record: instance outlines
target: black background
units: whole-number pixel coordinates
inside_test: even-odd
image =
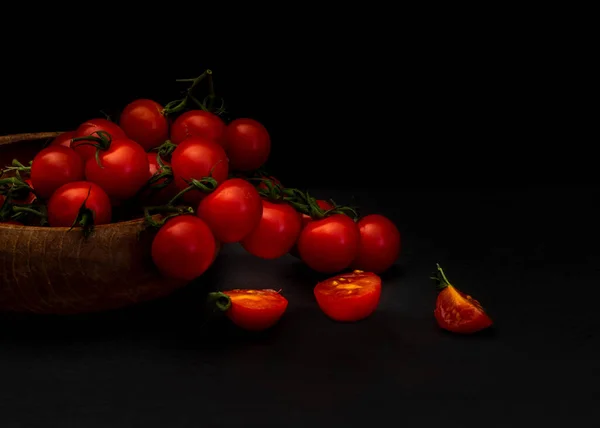
[[[274,145],[268,168],[287,185],[311,189],[319,196],[359,202],[365,212],[380,212],[393,218],[403,235],[403,251],[397,267],[385,275],[381,307],[373,317],[353,326],[328,321],[315,306],[310,291],[318,278],[289,256],[271,263],[249,257],[237,246],[228,247],[202,280],[166,299],[111,313],[57,319],[3,316],[0,337],[0,424],[7,427],[34,426],[287,426],[292,427],[443,423],[447,426],[503,426],[565,421],[574,426],[593,426],[588,416],[598,400],[597,388],[587,391],[598,372],[596,307],[590,293],[595,288],[598,261],[594,161],[580,132],[589,117],[567,95],[577,91],[577,81],[565,77],[565,68],[574,67],[562,43],[544,32],[509,40],[512,29],[482,36],[481,31],[463,31],[458,26],[437,33],[424,26],[418,33],[401,30],[385,44],[380,37],[336,37],[291,47],[287,40],[269,47],[240,39],[231,45],[246,54],[213,56],[198,46],[170,44],[169,61],[163,61],[154,44],[143,49],[123,49],[118,59],[92,49],[72,48],[80,60],[70,65],[65,52],[36,44],[36,49],[16,49],[10,66],[3,68],[1,134],[72,129],[87,119],[143,96],[165,102],[179,96],[175,79],[193,77],[211,67],[218,91],[227,101],[231,117],[251,116],[268,126]],[[207,323],[200,306],[206,290],[242,286],[284,288],[291,306],[279,326],[262,335],[247,335],[218,320]],[[454,282],[483,302],[497,324],[495,330],[473,337],[457,337],[438,330],[431,315],[436,295],[427,277],[439,261]]]

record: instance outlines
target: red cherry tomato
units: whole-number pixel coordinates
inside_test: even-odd
[[[55,227],[71,227],[77,218],[80,210],[83,204],[94,213],[93,224],[98,225],[111,223],[112,209],[109,197],[101,187],[89,181],[78,181],[65,184],[59,188],[52,194],[47,207],[49,225]]]
[[[248,171],[255,170],[262,166],[267,160],[269,156],[271,148],[271,142],[269,133],[263,125],[252,119],[242,118],[234,120],[227,125],[224,135],[224,145],[230,160],[230,166],[231,170]]]
[[[231,305],[225,313],[230,320],[237,326],[248,331],[263,331],[273,326],[278,322],[285,312],[288,305],[288,301],[279,292],[269,289],[256,290],[244,289],[221,291],[230,298]]]
[[[34,157],[31,168],[30,180],[36,191],[37,195],[44,199],[50,198],[54,191],[63,185],[70,182],[84,180],[84,161],[74,150],[60,145],[48,147],[42,150]]]
[[[76,134],[75,131],[70,131],[68,132],[64,132],[60,134],[56,137],[54,139],[50,144],[50,146],[61,146],[70,147],[72,138],[74,138]]]
[[[318,206],[324,210],[328,210],[334,208],[333,204],[330,202],[326,200],[316,200]],[[302,214],[302,229],[310,222],[314,220],[309,216],[305,214]],[[298,258],[300,258],[297,247],[296,243],[290,251],[290,254]]]
[[[438,286],[441,290],[437,296],[436,305],[434,312],[434,316],[437,322],[440,327],[451,332],[463,334],[472,334],[490,327],[493,323],[491,319],[478,301],[470,296],[465,294],[457,289],[449,283],[441,267],[438,264],[435,278]]]
[[[274,203],[267,200],[262,200],[263,209],[261,219],[258,225],[241,241],[241,245],[252,255],[265,259],[276,259],[286,254],[292,247],[297,239],[301,229],[301,218],[299,213],[292,207],[285,203]]]
[[[177,145],[184,141],[187,137],[200,137],[222,144],[222,139],[226,125],[220,117],[212,113],[201,110],[192,110],[182,114],[176,119],[172,125],[170,134],[172,143]]]
[[[171,157],[171,162],[173,170],[175,184],[180,191],[188,187],[186,180],[197,179],[201,179],[208,176],[212,176],[219,184],[227,179],[229,171],[228,161],[227,156],[223,148],[218,144],[205,138],[197,137],[189,137],[174,150]],[[184,194],[183,200],[193,204],[198,204],[205,194],[197,190],[193,190]]]
[[[120,116],[119,123],[121,128],[129,138],[135,141],[142,146],[146,151],[157,147],[164,143],[169,137],[169,123],[166,117],[162,113],[164,107],[154,101],[147,99],[139,99],[132,102],[125,107]]]
[[[4,203],[5,199],[4,195],[1,195],[0,193],[0,207],[1,209]]]
[[[316,200],[317,205],[322,209],[325,210],[333,209],[334,205],[329,201],[325,200]],[[303,228],[309,223],[314,220],[309,216],[310,215],[302,214],[302,218]]]
[[[375,273],[364,272],[360,270],[355,270],[354,272],[335,276],[324,281],[318,283],[314,289],[314,294],[318,304],[322,311],[329,317],[334,320],[344,322],[353,322],[361,320],[367,317],[373,313],[377,307],[380,299],[381,291],[381,279]]]
[[[358,228],[351,218],[343,214],[335,214],[326,218],[309,222],[304,228],[300,234],[297,245],[301,259],[313,270],[323,273],[334,273],[348,268],[356,256],[358,248],[359,236]]]
[[[399,256],[401,244],[400,234],[396,226],[387,218],[381,215],[376,214],[366,216],[357,223],[360,235],[357,257],[351,265],[356,268],[377,273],[382,273],[391,267],[395,262]]]
[[[210,229],[203,220],[195,216],[189,215],[182,215],[168,220],[159,230],[152,243],[152,260],[162,274],[167,277],[184,281],[190,281],[202,275],[211,265],[215,257],[217,246],[213,235]]]
[[[145,206],[163,205],[169,202],[178,192],[178,190],[173,180],[165,187],[156,191],[146,190],[140,198]],[[149,169],[148,180],[153,177],[154,174],[161,170],[157,160],[157,152],[149,152],[147,156],[149,163]],[[165,179],[162,179],[153,184],[158,185],[164,183]],[[162,162],[164,166],[170,166],[171,164],[163,159]]]
[[[235,178],[225,181],[214,191],[201,200],[196,214],[207,223],[215,235],[216,239],[224,243],[232,243],[241,241],[257,226],[261,219],[263,207],[261,198],[255,187],[243,179]]]
[[[139,144],[127,138],[113,139],[107,151],[102,149],[99,156],[101,167],[95,157],[88,158],[85,165],[85,175],[88,180],[97,184],[102,187],[113,201],[123,201],[134,196],[148,180],[149,163],[147,154]]]
[[[75,132],[75,138],[91,136],[89,135],[97,136],[96,131],[103,131],[108,133],[112,139],[127,138],[124,132],[117,124],[105,119],[98,118],[96,119],[92,119],[80,125]],[[71,147],[85,160],[94,156],[96,152],[96,148],[87,144],[85,141],[72,142]]]

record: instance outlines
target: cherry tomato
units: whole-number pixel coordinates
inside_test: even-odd
[[[228,159],[223,147],[213,141],[200,137],[189,137],[174,150],[171,157],[171,162],[173,170],[175,184],[180,191],[188,187],[186,180],[195,179],[201,179],[208,176],[212,176],[219,184],[226,180],[229,172]],[[183,200],[193,204],[198,204],[205,195],[202,191],[193,190],[184,194]]]
[[[324,200],[316,200],[317,205],[322,209],[324,210],[328,210],[334,208],[334,206],[330,201]],[[314,220],[308,215],[304,214],[302,214],[302,218],[303,228],[309,223]]]
[[[74,138],[76,134],[75,131],[67,131],[69,132],[64,132],[60,134],[56,137],[54,139],[50,144],[49,146],[61,146],[70,147],[72,138]]]
[[[243,179],[235,178],[225,181],[214,191],[201,200],[196,214],[207,223],[215,235],[216,239],[224,243],[232,243],[241,241],[258,225],[261,219],[263,207],[261,198],[255,187]]]
[[[142,146],[146,151],[157,147],[164,143],[169,137],[169,123],[166,117],[162,113],[164,107],[154,101],[147,99],[139,99],[132,102],[125,107],[120,116],[119,123],[121,128],[129,138],[135,141]]]
[[[275,325],[283,315],[287,308],[288,302],[279,292],[269,289],[256,290],[246,289],[236,289],[221,292],[229,297],[231,305],[225,313],[230,320],[237,326],[246,330],[253,331],[263,331]]]
[[[51,227],[71,227],[77,218],[80,210],[85,201],[85,207],[93,212],[93,225],[110,224],[112,213],[112,209],[109,197],[101,187],[89,181],[79,181],[68,183],[60,187],[54,192],[48,202],[48,221]]]
[[[377,307],[380,299],[381,291],[381,279],[376,274],[359,270],[355,270],[351,273],[341,274],[318,283],[314,289],[314,294],[318,304],[322,311],[333,320],[345,322],[352,322],[361,320],[367,317],[373,313]]]
[[[234,120],[227,125],[224,135],[224,145],[230,160],[230,166],[232,170],[247,171],[255,170],[262,166],[267,160],[269,156],[271,148],[271,142],[269,133],[264,126],[255,120],[244,118]]]
[[[91,135],[96,136],[95,132],[100,131],[105,131],[110,135],[112,139],[125,138],[126,136],[123,130],[115,123],[105,119],[98,118],[96,119],[92,119],[80,125],[75,132],[75,138],[86,137]],[[84,141],[79,141],[71,144],[71,147],[85,160],[94,156],[96,152],[96,148],[88,144]]]
[[[1,209],[4,203],[5,199],[4,195],[1,195],[0,193],[0,207]]]
[[[85,175],[88,180],[97,184],[102,187],[113,201],[123,201],[134,196],[148,180],[149,163],[147,154],[141,146],[132,140],[125,137],[117,139],[113,139],[108,149],[100,151],[100,166],[95,157],[88,158],[85,164]]]
[[[358,248],[359,232],[353,220],[345,214],[336,214],[319,220],[310,221],[304,228],[300,234],[297,245],[301,259],[313,270],[323,273],[335,273],[348,268],[356,256]]]
[[[0,221],[0,224],[11,225],[13,225],[22,226],[23,224],[19,222],[11,220],[7,221]]]
[[[182,215],[168,220],[160,229],[154,238],[151,249],[153,262],[164,276],[185,281],[190,281],[202,275],[211,265],[215,257],[217,247],[214,236],[206,223],[198,217],[190,215]]]
[[[263,199],[262,202],[263,207],[262,214],[259,224],[241,241],[241,245],[252,255],[265,259],[276,259],[288,253],[296,241],[301,229],[301,218],[299,213],[292,207],[286,203],[275,203]]]
[[[330,202],[326,200],[316,200],[318,206],[324,210],[328,210],[334,208],[333,204]],[[304,214],[302,214],[302,215],[302,230],[309,223],[314,220],[308,215]],[[300,258],[298,251],[296,243],[290,251],[290,254],[296,257]]]
[[[395,262],[399,256],[401,243],[400,234],[396,226],[387,218],[381,215],[376,214],[366,216],[359,221],[357,225],[360,233],[360,237],[357,256],[352,265],[354,267],[358,269],[379,273],[383,272],[390,268]]]
[[[220,117],[212,113],[201,110],[192,110],[182,114],[176,119],[172,125],[170,134],[172,143],[177,145],[184,141],[187,137],[200,137],[222,144],[222,140],[226,125]]]
[[[146,206],[163,205],[169,202],[178,192],[178,190],[173,179],[167,186],[159,190],[153,191],[149,190],[145,191],[141,198]],[[154,174],[161,169],[157,160],[157,152],[149,152],[147,156],[149,163],[149,169],[148,180],[153,177]],[[164,183],[165,179],[162,179],[153,184],[158,185]],[[162,162],[164,166],[170,166],[171,164],[163,159]]]
[[[469,334],[477,332],[492,326],[492,321],[479,302],[470,296],[463,293],[450,284],[443,271],[438,265],[435,279],[438,285],[441,290],[437,297],[434,313],[435,318],[439,326],[444,329],[456,333]]]
[[[36,191],[37,195],[44,199],[48,199],[56,189],[69,182],[84,180],[84,161],[73,149],[59,145],[48,147],[42,150],[34,157],[31,168],[30,180]]]

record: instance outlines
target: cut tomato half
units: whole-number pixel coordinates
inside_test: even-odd
[[[380,299],[381,291],[381,278],[376,274],[355,269],[352,273],[337,275],[326,280],[318,283],[314,289],[314,294],[318,304],[322,311],[329,317],[336,321],[349,322],[358,321],[367,317],[373,313],[377,307]]]
[[[270,289],[263,289],[259,290],[249,289],[235,289],[219,292],[211,293],[210,298],[216,302],[218,308],[224,311],[227,316],[235,325],[246,330],[253,331],[260,331],[265,330],[275,325],[286,311],[289,302],[277,291]]]

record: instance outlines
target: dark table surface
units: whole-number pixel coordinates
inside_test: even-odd
[[[598,191],[591,187],[556,186],[515,189],[403,189],[385,192],[316,190],[315,196],[332,196],[344,202],[354,196],[365,212],[380,212],[396,220],[403,237],[403,250],[397,266],[383,276],[384,286],[380,307],[370,318],[355,324],[333,323],[322,314],[313,300],[312,289],[319,278],[290,255],[273,262],[249,257],[238,245],[226,246],[216,263],[201,280],[165,299],[110,313],[62,318],[0,316],[0,428],[35,427],[214,427],[237,426],[291,427],[341,427],[358,425],[429,426],[436,422],[449,426],[540,426],[562,422],[571,427],[597,426],[599,343],[597,306],[594,295],[600,273],[596,203]],[[235,329],[223,319],[206,320],[201,299],[208,290],[238,287],[281,288],[289,301],[288,311],[276,328],[262,334],[248,334]],[[466,338],[438,330],[432,314],[436,293],[429,276],[439,261],[453,283],[481,301],[495,321],[495,329]]]

